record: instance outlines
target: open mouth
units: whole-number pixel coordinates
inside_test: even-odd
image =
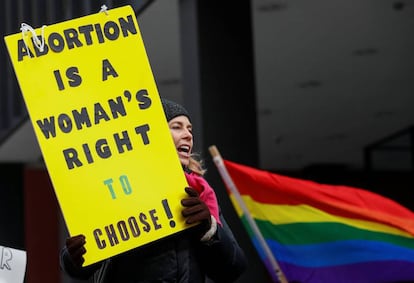
[[[190,151],[190,147],[187,145],[181,145],[183,146],[179,146],[177,149],[178,152],[189,153]]]

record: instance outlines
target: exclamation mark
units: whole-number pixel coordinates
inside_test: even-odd
[[[165,200],[162,200],[162,203],[165,210],[166,214],[168,218],[169,220],[170,218],[170,227],[174,228],[176,225],[175,221],[171,219],[173,218],[173,216],[169,207],[167,199],[163,199]]]

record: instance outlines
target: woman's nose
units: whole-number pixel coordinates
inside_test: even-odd
[[[184,136],[187,138],[192,138],[192,132],[190,130],[186,129],[184,131]]]

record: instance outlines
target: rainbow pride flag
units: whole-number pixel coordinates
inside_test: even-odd
[[[389,199],[366,190],[344,186],[327,185],[305,180],[288,177],[256,169],[225,160],[224,164],[244,203],[289,282],[326,283],[381,283],[414,282],[414,212]],[[262,259],[266,259],[257,242],[234,196],[229,192],[233,203]]]

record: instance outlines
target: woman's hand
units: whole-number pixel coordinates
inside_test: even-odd
[[[201,222],[203,227],[204,232],[209,230],[211,225],[211,216],[210,211],[208,207],[204,201],[199,198],[198,192],[194,189],[190,187],[186,187],[185,190],[190,197],[185,198],[181,200],[181,204],[185,207],[182,211],[182,215],[186,218],[186,223],[191,224]]]
[[[66,239],[66,247],[71,260],[76,267],[81,267],[84,262],[85,261],[83,256],[86,252],[86,250],[84,246],[86,242],[85,237],[84,235],[77,235]]]

